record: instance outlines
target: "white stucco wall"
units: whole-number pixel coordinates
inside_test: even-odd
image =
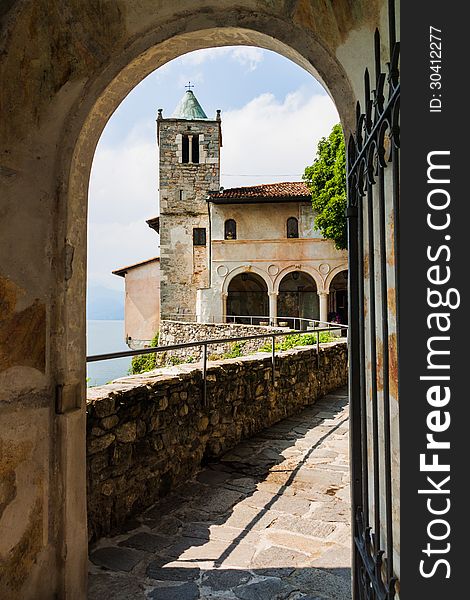
[[[314,214],[310,202],[291,202],[281,203],[277,202],[273,204],[267,203],[225,204],[211,204],[212,240],[224,240],[224,224],[227,219],[234,219],[237,224],[237,240],[258,240],[283,239],[287,237],[287,218],[292,217],[299,219],[299,236],[303,238],[320,238],[321,234],[313,228],[313,222]]]
[[[210,289],[199,290],[196,313],[200,322],[216,322],[224,319],[229,282],[237,275],[244,272],[252,272],[258,274],[265,281],[270,298],[271,314],[275,311],[280,284],[284,276],[293,271],[302,271],[308,274],[314,279],[318,294],[329,294],[329,286],[334,274],[347,269],[347,251],[337,251],[332,241],[323,239],[313,228],[314,214],[310,203],[305,202],[220,204],[211,204],[211,264]],[[237,240],[224,240],[224,224],[227,219],[235,219],[237,226]],[[296,217],[299,221],[299,238],[287,238],[287,221],[288,217]],[[325,320],[328,309],[328,299],[326,299],[322,316]],[[318,314],[311,318],[319,318]]]
[[[160,315],[160,261],[152,261],[129,269],[125,276],[125,338],[132,338],[131,347],[135,346],[140,341],[152,339],[158,330]]]

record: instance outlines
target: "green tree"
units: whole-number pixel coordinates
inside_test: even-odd
[[[347,249],[347,235],[345,211],[346,207],[346,169],[344,137],[341,125],[336,123],[327,139],[323,137],[318,144],[316,157],[312,165],[307,167],[304,172],[303,179],[312,192],[312,205],[315,212],[315,228],[319,230],[325,238],[333,240],[337,249]]]

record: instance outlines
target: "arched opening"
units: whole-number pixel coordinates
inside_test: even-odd
[[[228,288],[227,304],[226,309],[227,320],[243,324],[259,324],[265,322],[269,314],[269,301],[267,284],[258,274],[249,272],[237,274],[230,282]]]
[[[336,274],[331,281],[329,288],[329,307],[328,320],[332,322],[337,322],[343,324],[348,324],[348,270],[343,270]]]
[[[237,230],[236,221],[233,219],[229,219],[225,221],[224,228],[224,239],[229,240],[233,240],[237,239]]]
[[[182,153],[181,162],[191,164],[199,164],[199,136],[196,134],[182,134]]]
[[[285,316],[288,325],[297,329],[307,329],[308,320],[319,319],[319,301],[316,284],[312,276],[307,273],[297,270],[288,273],[284,276],[279,285],[278,304],[278,317],[281,322]]]
[[[229,284],[227,303],[227,314],[237,315],[248,315],[244,319],[240,319],[240,323],[263,323],[269,313],[268,287],[265,281],[255,273],[245,273],[238,276]],[[86,160],[80,163],[80,147],[76,153],[77,160],[76,169],[72,170],[73,175],[70,189],[71,197],[73,197],[74,183],[79,189],[78,197],[81,193],[82,199],[86,199],[86,190],[80,188],[84,185],[83,174],[86,178]],[[97,114],[93,111],[89,117],[90,121],[84,129],[82,142],[88,152],[93,144],[93,134],[98,130],[93,130],[93,126],[99,128],[103,126],[105,122],[102,118],[102,111]],[[106,90],[112,94],[114,90],[118,97],[122,91],[122,82],[128,83],[132,78],[128,73],[120,73],[118,91],[111,85],[111,90]],[[80,219],[71,224],[72,233],[76,233],[76,228],[79,229]],[[112,111],[115,107],[116,95],[109,106]],[[193,40],[204,45],[199,39],[199,31],[198,36],[194,36]],[[301,60],[311,73],[312,66]],[[67,293],[72,294],[73,286],[72,281]],[[81,207],[75,204],[75,208],[80,214]],[[145,76],[138,69],[138,78]],[[188,162],[192,162],[189,157],[190,147],[188,143]],[[180,47],[175,53],[175,57],[182,51]],[[293,56],[289,50],[287,47],[287,55]],[[90,156],[85,152],[86,158],[91,160]],[[253,315],[259,319],[249,318]],[[188,45],[183,45],[187,51]],[[71,211],[69,218],[73,217]],[[75,302],[76,298],[69,300]],[[216,38],[212,37],[211,42]]]
[[[140,41],[129,46],[122,61],[118,61],[97,79],[93,89],[79,106],[73,120],[67,124],[68,130],[75,133],[75,140],[61,156],[63,177],[67,180],[67,198],[59,205],[63,211],[59,218],[63,228],[63,236],[74,250],[74,262],[86,263],[86,210],[88,195],[88,186],[94,153],[98,140],[108,120],[128,93],[152,72],[175,58],[192,51],[207,48],[242,45],[250,45],[271,50],[291,60],[317,79],[330,94],[337,108],[345,131],[350,132],[354,125],[354,111],[355,94],[340,62],[324,49],[324,45],[310,35],[302,33],[288,21],[279,18],[255,20],[248,29],[239,23],[243,13],[237,10],[232,12],[223,11],[224,24],[222,28],[216,18],[208,17],[207,28],[202,29],[197,18],[175,22],[175,34],[168,37],[164,30],[154,29]],[[81,269],[76,269],[60,293],[69,309],[63,312],[64,323],[59,328],[55,339],[59,340],[63,334],[69,348],[73,350],[58,368],[76,384],[83,386],[86,376],[84,345],[83,341],[86,328],[84,313],[76,310],[78,304],[85,305],[85,272]],[[188,136],[187,158],[189,162],[189,140]],[[261,314],[268,314],[268,309],[264,308]],[[73,135],[69,135],[66,140],[74,140]]]
[[[298,238],[299,236],[299,232],[298,219],[295,217],[290,217],[287,221],[287,237],[290,238]]]

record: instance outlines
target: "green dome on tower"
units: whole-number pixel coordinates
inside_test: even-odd
[[[173,113],[171,118],[191,120],[207,120],[208,118],[191,89],[187,90]]]

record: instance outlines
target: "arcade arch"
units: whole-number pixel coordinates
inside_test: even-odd
[[[277,311],[279,317],[288,317],[287,322],[292,328],[306,329],[306,322],[294,319],[297,317],[301,319],[319,319],[319,302],[316,283],[312,276],[305,272],[300,270],[293,270],[286,274],[279,282]]]
[[[328,288],[329,294],[328,311],[328,320],[344,324],[348,324],[348,271],[347,268],[336,272],[336,273],[329,282]]]
[[[269,317],[269,303],[268,288],[264,279],[259,275],[253,272],[244,272],[238,274],[231,279],[228,285],[226,312],[227,320],[230,321],[230,317],[235,315],[234,321],[238,323],[251,324],[258,324],[263,321],[263,317]]]

